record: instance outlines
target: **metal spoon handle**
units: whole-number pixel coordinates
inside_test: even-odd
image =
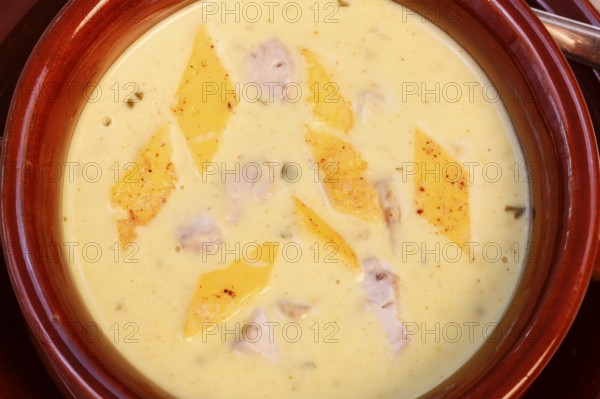
[[[600,70],[600,28],[549,13],[540,10],[534,9],[536,13],[566,56],[572,59],[593,67]]]

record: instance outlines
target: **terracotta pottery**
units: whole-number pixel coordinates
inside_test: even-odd
[[[532,12],[521,1],[495,0],[480,2],[469,0],[407,0],[400,2],[431,19],[467,49],[495,84],[515,126],[528,164],[534,218],[525,268],[517,292],[495,333],[466,365],[430,393],[426,397],[477,398],[519,397],[547,363],[571,326],[590,280],[598,246],[599,228],[599,176],[598,153],[591,121],[582,95],[567,62]],[[86,311],[80,302],[63,260],[59,205],[61,193],[61,176],[72,131],[92,86],[123,51],[154,24],[188,4],[193,0],[77,0],[69,3],[42,37],[25,67],[14,96],[6,127],[2,157],[2,238],[11,280],[23,313],[46,365],[66,395],[79,398],[124,398],[165,396],[162,392],[136,372],[103,340],[93,341],[85,328],[74,328],[87,319]]]

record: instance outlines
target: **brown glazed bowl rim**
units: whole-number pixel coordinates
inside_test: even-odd
[[[564,124],[552,136],[565,145],[557,156],[565,165],[565,208],[561,214],[567,216],[561,227],[561,258],[544,278],[544,289],[534,299],[531,316],[502,358],[493,368],[481,369],[461,387],[451,386],[445,391],[432,393],[434,397],[519,397],[552,357],[574,320],[590,280],[598,245],[600,211],[598,201],[600,194],[598,152],[591,121],[583,98],[570,67],[545,29],[525,4],[516,0],[491,0],[487,2],[475,2],[471,0],[452,0],[452,4],[460,10],[472,11],[477,8],[498,10],[496,23],[485,27],[504,40],[505,51],[514,56],[517,48],[528,55],[528,60],[515,60],[524,76],[530,68],[539,87],[545,86],[547,95]],[[118,44],[94,44],[93,37],[99,29],[108,29],[119,21],[109,19],[120,15],[132,17],[143,8],[148,20],[138,20],[140,27],[120,50],[124,49],[148,27],[186,5],[193,0],[80,0],[69,2],[46,31],[35,48],[20,78],[8,116],[2,151],[2,241],[12,285],[37,347],[56,381],[66,394],[76,397],[147,397],[156,392],[126,381],[126,377],[103,366],[81,337],[64,337],[55,329],[55,323],[68,323],[68,317],[59,304],[57,293],[49,292],[43,265],[37,264],[31,250],[39,247],[28,208],[35,199],[28,193],[25,166],[33,162],[29,146],[32,133],[44,134],[36,119],[35,110],[45,107],[40,91],[26,91],[26,83],[31,82],[38,89],[49,82],[60,82],[69,61],[55,56],[56,49],[61,47],[60,55],[76,60],[83,43],[95,46],[118,46]],[[94,73],[102,75],[113,59],[106,65],[96,65]],[[11,162],[17,166],[13,171],[7,170]],[[74,110],[71,120],[79,116]],[[411,0],[402,2],[410,7]],[[483,24],[480,14],[477,23]],[[431,0],[422,3],[436,3]]]

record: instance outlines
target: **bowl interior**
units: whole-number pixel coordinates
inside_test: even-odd
[[[523,254],[526,266],[516,295],[493,335],[466,365],[430,393],[430,397],[473,395],[477,397],[497,397],[522,392],[550,358],[573,320],[589,280],[598,234],[597,218],[598,168],[593,132],[582,97],[567,64],[531,12],[521,2],[504,0],[487,2],[427,0],[408,0],[399,2],[430,19],[466,48],[494,83],[512,119],[527,161],[527,174],[520,176],[530,184],[533,219],[529,251]],[[126,364],[113,349],[106,336],[98,336],[66,269],[60,217],[61,184],[67,149],[74,126],[94,84],[122,52],[150,27],[194,0],[160,0],[142,3],[134,0],[74,2],[63,11],[52,30],[47,32],[35,51],[19,83],[10,113],[3,156],[3,199],[2,210],[5,251],[14,287],[27,320],[54,375],[71,395],[85,397],[151,397],[165,395]]]

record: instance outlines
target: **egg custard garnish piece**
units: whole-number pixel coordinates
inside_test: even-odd
[[[222,134],[234,109],[239,101],[228,73],[221,62],[214,43],[205,27],[201,26],[198,31],[193,50],[180,83],[177,93],[177,102],[173,110],[176,119],[185,137],[198,171],[203,174],[219,147]]]
[[[382,220],[383,215],[380,205],[377,191],[367,179],[365,174],[368,165],[361,155],[351,144],[332,135],[320,132],[308,131],[306,135],[306,140],[314,161],[319,169],[319,181],[325,191],[333,209],[339,212],[365,220]]]
[[[204,331],[208,326],[225,321],[249,304],[252,299],[268,287],[273,267],[276,260],[278,244],[273,242],[258,245],[250,253],[248,259],[241,257],[232,262],[225,268],[212,271],[201,276],[189,307],[184,328],[184,337],[190,338]]]
[[[414,177],[416,204],[418,214],[434,226],[451,241],[457,244],[467,254],[469,249],[466,244],[470,241],[471,229],[469,197],[469,173],[458,160],[450,154],[439,144],[421,130],[417,128],[415,136],[415,161],[418,171]]]
[[[137,234],[135,229],[148,223],[157,215],[167,201],[175,187],[174,183],[177,179],[174,165],[172,161],[172,145],[170,139],[170,131],[169,127],[164,127],[151,137],[132,165],[119,181],[111,189],[111,205],[124,217],[117,217],[117,225],[119,240],[122,247],[135,240]]]
[[[360,266],[356,255],[352,248],[348,245],[341,235],[330,226],[308,206],[301,200],[294,198],[296,212],[300,217],[302,223],[309,232],[314,236],[319,238],[322,243],[334,245],[334,254],[332,262],[336,263],[339,262],[345,265],[352,270],[360,271]]]
[[[306,61],[308,69],[308,85],[309,93],[308,102],[312,104],[313,108],[313,113],[317,120],[322,123],[335,130],[340,130],[348,134],[354,123],[354,116],[349,102],[341,95],[339,85],[332,80],[331,76],[322,64],[321,64],[317,55],[308,49],[303,49],[302,53]]]

